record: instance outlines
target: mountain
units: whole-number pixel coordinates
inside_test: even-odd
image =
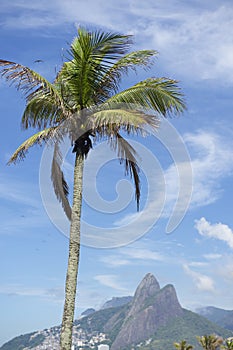
[[[132,302],[133,297],[131,296],[126,296],[124,297],[113,297],[110,301],[109,299],[106,303],[105,301],[104,305],[100,308],[103,309],[114,307],[117,307],[122,306],[130,302],[131,300]]]
[[[174,287],[170,285],[168,285],[161,290],[158,282],[152,274],[147,274],[138,287],[136,291],[129,310],[126,314],[126,316],[118,334],[112,345],[111,349],[116,350],[120,349],[131,344],[137,344],[144,340],[149,338],[155,334],[159,327],[165,326],[170,319],[182,315],[183,311],[178,301]]]
[[[96,310],[92,308],[89,308],[87,309],[83,312],[81,314],[82,317],[88,316],[95,312]]]
[[[81,348],[90,349],[97,349],[98,344],[104,343],[110,345],[111,350],[129,350],[136,348],[139,350],[149,350],[153,349],[160,350],[174,350],[173,342],[178,342],[184,339],[189,343],[195,346],[195,349],[200,349],[196,339],[197,335],[202,336],[202,335],[215,333],[225,338],[233,336],[233,332],[222,328],[202,316],[182,308],[178,300],[174,286],[169,284],[162,288],[154,276],[149,273],[143,279],[137,288],[133,297],[129,298],[129,302],[125,303],[126,299],[113,298],[107,305],[121,304],[113,307],[105,307],[97,311],[89,313],[74,322],[73,333],[73,343],[76,347],[75,350]],[[0,350],[37,350],[46,349],[59,350],[59,341],[60,325],[49,329],[20,336],[13,339],[1,347]]]
[[[225,328],[233,331],[233,310],[227,310],[211,306],[207,306],[207,307],[200,308],[196,310],[197,313],[205,317],[211,321]]]

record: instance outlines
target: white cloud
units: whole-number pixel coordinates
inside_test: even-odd
[[[185,264],[183,266],[185,272],[191,277],[197,288],[201,291],[213,292],[214,290],[214,281],[208,276],[192,270],[190,269],[189,265]]]
[[[31,183],[27,182],[19,181],[17,179],[11,178],[4,176],[0,176],[0,198],[9,201],[17,203],[23,205],[25,205],[33,207],[40,207],[40,202],[36,197],[35,185]]]
[[[150,1],[142,2],[138,0],[119,1],[89,0],[84,1],[66,0],[57,0],[34,2],[28,0],[18,1],[4,3],[1,7],[2,13],[1,24],[6,27],[15,29],[30,28],[34,29],[54,27],[74,23],[81,24],[86,23],[97,26],[106,27],[118,31],[120,26],[122,32],[135,34],[139,46],[157,49],[161,54],[161,63],[169,74],[181,76],[192,80],[213,79],[224,82],[233,82],[232,75],[228,73],[233,69],[233,10],[231,2],[225,0],[220,3],[216,1],[206,4],[202,2],[197,3],[189,2],[178,3],[177,0],[172,0],[167,3],[163,1]]]
[[[217,266],[216,267],[217,274],[220,276],[222,283],[225,281],[228,283],[227,288],[228,286],[228,291],[232,289],[233,281],[233,268],[232,270],[233,263],[233,259],[232,255],[230,256],[225,255],[224,258],[224,264],[222,263]]]
[[[205,254],[203,255],[205,259],[210,260],[216,260],[222,258],[222,255],[220,254],[214,253],[210,254],[212,253],[208,254]]]
[[[24,2],[15,0],[13,4],[9,3],[2,8],[2,13],[6,13],[2,21],[2,26],[9,28],[25,29],[29,28],[33,29],[55,27],[70,23],[86,23],[113,28],[113,27],[117,28],[117,23],[121,21],[127,6],[123,6],[123,0],[117,2],[111,1],[107,3],[103,0],[94,1],[92,0],[81,1],[69,0],[65,1],[61,0],[52,0],[49,2],[45,0],[36,3],[26,0]],[[89,10],[91,7],[92,11]]]
[[[1,285],[0,288],[0,294],[5,294],[10,296],[31,297],[39,298],[43,298],[55,301],[55,302],[60,301],[64,299],[64,288],[62,287],[46,288],[28,287],[23,285],[17,284],[13,284],[11,285]]]
[[[191,202],[191,207],[196,207],[206,205],[214,202],[219,198],[221,191],[220,181],[231,174],[233,170],[233,162],[232,145],[226,138],[211,132],[205,131],[199,131],[195,133],[184,134],[184,140],[189,148],[192,159],[191,164],[193,171],[193,194]]]
[[[155,243],[150,240],[142,239],[130,245],[117,249],[117,254],[113,254],[104,256],[100,258],[100,261],[104,263],[109,267],[119,267],[123,266],[136,265],[140,264],[140,266],[144,265],[153,264],[157,261],[157,262],[161,262],[167,260],[167,257],[161,254],[160,251],[164,248],[158,248],[159,242],[157,242],[157,252],[151,246]]]
[[[233,82],[233,78],[228,76],[229,69],[233,67],[232,59],[233,51],[233,39],[231,34],[233,26],[233,10],[231,4],[226,1],[219,3],[206,5],[202,2],[196,6],[192,3],[177,4],[177,1],[170,1],[169,4],[160,1],[143,3],[143,7],[139,5],[139,0],[133,1],[132,11],[142,20],[138,23],[137,35],[147,37],[146,42],[151,41],[154,47],[160,51],[164,62],[167,68],[185,77],[189,77],[193,80],[201,79],[221,79]]]
[[[159,253],[147,248],[140,248],[134,247],[136,248],[130,247],[125,247],[127,248],[123,248],[120,250],[122,254],[123,254],[129,258],[137,260],[142,260],[147,261],[145,260],[163,261],[164,259],[164,257]]]
[[[233,232],[231,228],[227,225],[222,223],[212,224],[209,222],[203,217],[200,219],[195,221],[195,227],[200,235],[211,238],[213,238],[226,242],[229,247],[233,249]]]
[[[194,267],[203,267],[208,265],[208,263],[206,262],[198,262],[192,261],[194,262],[190,262],[189,265],[189,266]]]
[[[33,184],[28,181],[27,182],[16,179],[9,176],[0,176],[0,187],[1,211],[1,234],[5,233],[8,234],[14,234],[20,232],[25,232],[29,229],[42,227],[48,224],[48,219],[44,211],[39,195],[39,189]]]
[[[113,267],[119,267],[129,265],[133,263],[130,260],[126,259],[125,259],[119,254],[120,255],[115,255],[105,256],[100,259],[100,260],[108,266]]]
[[[207,130],[200,130],[194,133],[186,133],[183,137],[184,141],[188,148],[191,159],[188,167],[186,163],[182,161],[182,157],[179,158],[166,169],[164,169],[163,174],[165,180],[166,186],[165,190],[166,194],[166,200],[164,209],[161,216],[169,219],[179,194],[180,198],[181,206],[176,207],[177,215],[184,210],[181,203],[188,203],[187,197],[192,189],[192,195],[189,209],[205,206],[215,202],[220,197],[222,192],[221,181],[233,173],[233,164],[232,141],[227,138]],[[154,214],[154,206],[149,204],[148,207],[141,212],[127,215],[115,223],[117,225],[124,225],[137,219],[145,224]],[[156,186],[158,186],[158,178],[153,177],[152,171],[148,176],[151,182],[150,190],[152,194],[152,199],[157,201],[159,207],[159,197],[156,199]],[[177,168],[181,169],[178,175]],[[192,170],[192,174],[190,174],[190,166]],[[176,144],[174,147],[178,147]],[[180,181],[180,190],[179,188]]]
[[[105,274],[103,275],[97,275],[93,278],[96,280],[101,284],[107,287],[109,287],[116,290],[121,291],[127,291],[127,289],[125,287],[121,286],[116,275],[109,274]]]

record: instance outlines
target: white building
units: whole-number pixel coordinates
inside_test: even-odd
[[[109,350],[109,345],[103,344],[99,345],[98,346],[98,350]]]

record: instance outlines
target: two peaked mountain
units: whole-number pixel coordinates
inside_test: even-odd
[[[151,349],[162,350],[174,350],[173,342],[178,342],[184,339],[189,343],[195,346],[195,349],[200,349],[197,343],[196,336],[200,336],[214,333],[225,338],[233,336],[233,332],[222,328],[208,320],[202,316],[182,308],[178,300],[175,289],[170,283],[161,289],[155,277],[149,273],[144,278],[137,288],[133,297],[115,298],[105,304],[103,309],[98,311],[90,310],[79,319],[74,322],[73,337],[73,342],[75,350],[79,348],[78,344],[83,343],[82,348],[90,348],[97,349],[97,342],[93,343],[96,338],[99,343],[109,344],[111,350],[129,350],[136,348],[139,350],[147,350]],[[50,338],[53,339],[53,350],[59,350],[59,339],[60,325],[50,329],[18,337],[3,345],[0,350],[23,350],[27,349],[36,350],[49,348]]]
[[[183,311],[178,301],[174,287],[172,285],[168,285],[161,290],[158,282],[152,274],[147,274],[136,290],[134,297],[128,311],[125,316],[121,328],[112,345],[111,350],[117,350],[122,349],[126,346],[133,344],[137,344],[144,340],[149,338],[154,335],[159,328],[165,326],[171,318],[182,316]],[[112,318],[109,323],[112,327]],[[107,324],[106,329],[110,326]]]

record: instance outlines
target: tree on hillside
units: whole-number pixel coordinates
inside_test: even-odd
[[[109,140],[109,146],[116,150],[119,158],[134,181],[136,202],[139,206],[140,194],[140,186],[139,169],[136,151],[124,137],[125,134],[142,135],[147,135],[149,130],[157,129],[159,117],[182,113],[185,107],[182,95],[176,81],[165,78],[149,78],[121,91],[119,89],[120,83],[124,74],[139,67],[150,67],[153,58],[157,53],[153,50],[145,50],[130,52],[131,36],[105,32],[98,30],[90,32],[80,28],[69,49],[69,59],[63,64],[54,81],[50,82],[36,72],[20,64],[0,59],[0,74],[8,81],[15,84],[17,88],[23,91],[26,97],[26,105],[22,120],[22,125],[24,129],[32,128],[37,129],[36,133],[24,142],[15,152],[10,159],[10,164],[23,159],[28,149],[34,145],[53,140],[54,144],[54,156],[51,170],[54,190],[70,222],[69,253],[65,293],[65,301],[60,342],[61,350],[71,350],[72,328],[74,315],[80,245],[80,226],[82,202],[82,186],[84,161],[92,146],[93,137],[97,139],[103,138]],[[68,198],[69,191],[61,168],[62,164],[60,144],[65,135],[69,136],[74,146],[75,159],[73,191],[73,202],[71,208]]]

